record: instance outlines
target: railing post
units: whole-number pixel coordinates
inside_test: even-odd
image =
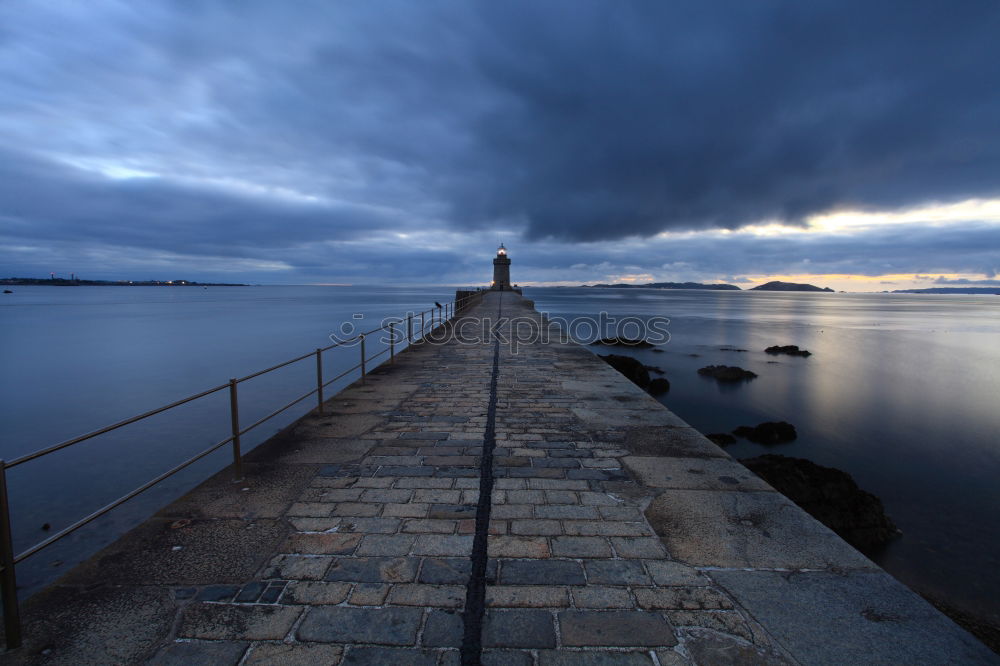
[[[318,409],[318,413],[321,417],[323,414],[323,405],[324,401],[323,392],[323,382],[322,359],[321,355],[323,351],[318,347],[315,352],[316,356],[317,393]]]
[[[0,565],[2,569],[0,584],[2,595],[4,622],[7,649],[12,649],[20,647],[22,641],[20,616],[16,585],[16,577],[10,516],[6,476],[6,463],[0,459]]]
[[[390,335],[390,339],[389,343],[390,347],[390,363],[394,363],[394,355],[395,339],[394,322],[390,322],[389,325]]]
[[[366,372],[365,335],[361,333],[360,338],[360,351],[361,355],[360,366],[362,383],[365,383]]]
[[[229,382],[232,441],[232,445],[235,473],[236,471],[236,481],[243,480],[243,475],[242,457],[240,446],[240,434],[237,385],[237,381],[234,377]]]
[[[413,339],[412,330],[412,313],[407,313],[407,340],[408,344],[412,343]]]
[[[420,314],[420,329],[421,341],[423,338],[425,327],[425,313],[423,310]]]

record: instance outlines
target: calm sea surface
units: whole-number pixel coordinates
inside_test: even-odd
[[[665,370],[673,388],[661,401],[702,432],[722,432],[768,420],[788,420],[799,429],[796,442],[768,448],[744,441],[727,449],[738,458],[772,451],[847,470],[862,487],[880,496],[904,534],[875,559],[906,583],[975,612],[1000,614],[1000,297],[909,295],[566,289],[533,288],[524,293],[552,317],[610,316],[669,316],[671,340],[660,354],[645,350],[626,352]],[[417,311],[453,298],[454,290],[339,287],[158,288],[152,287],[18,287],[0,299],[0,418],[3,425],[0,453],[7,460],[326,345],[345,320],[372,328],[385,316]],[[229,434],[228,398],[225,392],[9,471],[18,552]],[[34,591],[227,463],[226,447],[18,567],[22,595]],[[242,422],[251,422],[309,389],[315,380],[315,365],[308,360],[240,386]],[[739,365],[758,373],[758,380],[725,387],[697,375],[697,368],[711,364]],[[246,447],[259,443],[313,406],[307,402],[249,435]],[[328,355],[325,372],[329,378],[358,361],[356,347]],[[813,352],[810,358],[771,357],[762,350],[773,344],[796,344]]]

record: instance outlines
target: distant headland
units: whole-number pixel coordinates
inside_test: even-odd
[[[666,289],[691,289],[714,290],[740,290],[739,286],[721,283],[710,284],[691,282],[652,282],[654,283],[636,284],[627,284],[623,283],[615,284],[605,284],[583,285],[583,287],[598,288],[643,288]]]
[[[106,280],[85,280],[74,277],[68,278],[51,277],[46,279],[40,278],[28,278],[12,277],[0,279],[0,285],[31,286],[37,285],[50,286],[199,286],[206,287],[211,286],[215,287],[224,286],[250,286],[245,284],[235,283],[208,283],[186,280],[169,280],[165,281],[157,280],[132,281],[120,280],[116,281]]]
[[[818,287],[814,285],[802,283],[794,283],[778,281],[772,281],[753,288],[751,290],[774,291],[796,291],[819,292],[833,292],[834,290],[828,287],[824,288]]]
[[[723,283],[671,282],[653,282],[642,284],[605,284],[581,285],[585,287],[596,288],[637,288],[703,290],[741,290],[739,286]],[[754,288],[750,290],[777,291],[798,291],[821,292],[834,292],[832,288],[823,288],[808,284],[793,283],[777,281],[772,281]]]

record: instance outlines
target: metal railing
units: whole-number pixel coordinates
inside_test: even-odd
[[[245,376],[231,379],[227,382],[146,412],[9,461],[0,460],[0,596],[2,600],[7,650],[19,647],[22,641],[19,605],[16,588],[16,565],[224,446],[231,443],[235,480],[243,478],[241,437],[250,431],[313,395],[317,396],[316,412],[322,416],[324,407],[324,388],[360,369],[359,378],[363,383],[368,372],[368,362],[387,354],[390,363],[395,360],[397,327],[403,324],[403,317],[389,323]],[[194,401],[228,389],[231,435],[225,438],[45,539],[15,555],[13,542],[7,480],[7,470]],[[240,424],[238,387],[241,383],[310,358],[316,359],[316,387],[244,428]],[[483,295],[479,291],[419,313],[407,313],[405,337],[399,330],[398,336],[409,346],[423,341],[428,334],[448,322]],[[322,353],[357,343],[361,352],[359,362],[331,379],[323,380]],[[389,332],[389,345],[371,356],[366,356],[366,336],[385,331]]]

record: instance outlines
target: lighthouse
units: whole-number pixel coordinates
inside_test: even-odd
[[[507,251],[502,242],[498,249],[497,254],[493,261],[494,269],[493,276],[492,289],[497,290],[510,290],[511,288],[509,268],[511,261],[507,255]]]

